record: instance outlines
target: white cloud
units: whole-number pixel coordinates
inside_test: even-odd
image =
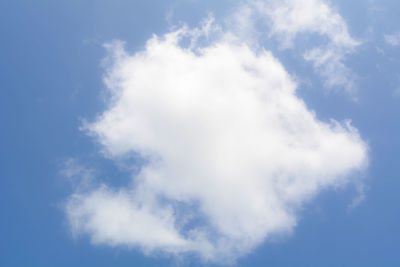
[[[367,166],[367,146],[349,121],[340,123],[333,120],[329,123],[318,121],[313,111],[308,110],[304,102],[296,96],[296,85],[279,61],[268,51],[253,48],[236,30],[224,30],[214,25],[211,17],[198,29],[180,28],[161,37],[155,36],[148,41],[144,49],[133,54],[126,53],[123,42],[116,41],[106,46],[110,52],[104,81],[111,95],[108,107],[97,120],[84,126],[90,136],[96,138],[109,158],[118,160],[134,153],[146,161],[138,174],[132,177],[132,183],[124,188],[115,188],[105,185],[85,191],[77,190],[66,203],[66,211],[73,233],[90,235],[92,243],[139,248],[145,253],[162,252],[176,255],[194,253],[206,261],[233,262],[270,238],[291,233],[296,225],[298,209],[324,188],[341,186],[359,179],[358,173]],[[307,16],[297,25],[297,15],[291,14],[286,22],[275,21],[273,33],[285,35],[287,43],[291,42],[297,33],[308,29],[328,36],[333,47],[353,45],[340,17],[315,0],[310,5],[316,5],[322,13]],[[319,69],[329,68],[332,60],[342,67],[342,59],[328,54],[329,49],[316,48],[307,53],[306,58],[314,62]],[[328,85],[347,83],[346,76],[334,77],[329,74]],[[336,66],[331,72],[341,74]]]
[[[332,88],[336,86],[344,86],[348,93],[354,94],[356,90],[355,74],[344,64],[345,57],[346,53],[335,47],[326,47],[324,48],[317,48],[307,51],[304,55],[304,59],[312,62],[315,69],[325,78],[324,85],[329,88]]]
[[[388,45],[396,46],[400,45],[400,33],[395,33],[397,34],[385,34],[384,36],[386,43],[390,44]]]
[[[151,250],[157,248],[163,248],[167,251],[173,251],[174,247],[185,247],[189,244],[179,236],[174,226],[174,216],[172,210],[167,207],[154,207],[147,201],[137,196],[141,195],[123,190],[114,192],[104,186],[87,194],[76,194],[72,196],[67,206],[67,210],[71,223],[72,228],[75,233],[82,231],[86,231],[91,234],[93,243],[97,244],[104,243],[113,246],[117,245],[140,246],[146,250]]]
[[[366,196],[366,191],[367,189],[364,183],[358,182],[355,185],[355,187],[357,194],[352,201],[348,206],[348,211],[351,211],[357,207],[365,200]]]
[[[319,44],[309,50],[304,52],[304,58],[312,63],[315,70],[318,73],[325,79],[324,85],[328,88],[344,88],[349,94],[354,94],[356,90],[355,81],[355,75],[345,64],[345,60],[347,55],[353,52],[360,43],[360,41],[356,40],[349,34],[347,25],[343,18],[327,3],[321,0],[269,0],[267,1],[248,1],[240,7],[233,17],[236,22],[235,29],[242,37],[248,38],[248,36],[258,36],[260,29],[255,29],[256,25],[255,21],[265,21],[268,28],[269,36],[278,38],[282,49],[294,47],[296,37],[300,35],[306,35],[317,40],[316,36],[320,36]]]
[[[86,193],[76,192],[67,203],[66,211],[74,233],[90,235],[93,243],[114,246],[123,245],[140,248],[147,253],[158,251],[176,254],[194,252],[207,261],[233,261],[270,237],[291,232],[297,223],[296,210],[322,189],[342,185],[354,179],[354,173],[363,169],[367,163],[367,147],[349,122],[341,123],[333,121],[328,124],[318,121],[315,116],[296,95],[296,85],[277,59],[268,51],[253,52],[246,44],[231,40],[224,35],[220,39],[202,47],[185,48],[180,45],[180,40],[191,33],[190,29],[184,28],[160,38],[156,36],[149,40],[144,50],[131,55],[126,52],[121,42],[115,42],[107,46],[110,51],[112,60],[104,80],[112,96],[109,108],[93,123],[86,125],[87,131],[98,140],[111,158],[137,153],[148,162],[134,178],[129,188],[111,189],[105,185]]]
[[[63,164],[60,174],[67,179],[74,189],[74,190],[78,192],[82,192],[89,189],[93,186],[95,179],[96,174],[94,170],[90,169],[79,163],[78,159],[72,158],[68,158]]]
[[[292,45],[293,40],[298,34],[305,33],[316,33],[328,37],[331,42],[338,46],[351,47],[355,46],[359,43],[351,37],[348,32],[347,26],[342,17],[336,12],[326,3],[320,0],[285,0],[283,1],[261,1],[255,2],[259,12],[264,13],[271,23],[271,33],[279,36],[288,45]]]

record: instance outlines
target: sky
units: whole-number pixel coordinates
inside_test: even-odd
[[[3,127],[0,133],[0,193],[1,217],[0,266],[399,266],[400,225],[398,163],[400,127],[397,122],[400,111],[400,2],[391,0],[346,1],[310,0],[240,0],[58,1],[6,1],[0,3],[1,62],[0,117]]]

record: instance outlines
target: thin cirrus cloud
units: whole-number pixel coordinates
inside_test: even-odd
[[[122,188],[104,185],[84,191],[76,191],[69,199],[65,207],[73,233],[90,235],[92,243],[138,248],[147,254],[162,252],[177,255],[193,253],[205,261],[231,263],[270,238],[291,233],[296,225],[298,209],[323,189],[345,185],[360,178],[357,174],[368,165],[367,146],[350,122],[321,122],[296,94],[296,84],[279,61],[271,52],[254,48],[233,29],[222,30],[210,18],[198,29],[181,28],[161,36],[155,36],[148,40],[144,49],[132,54],[125,51],[123,42],[115,41],[107,45],[110,55],[104,81],[111,95],[109,106],[95,121],[84,126],[87,133],[98,141],[109,158],[117,160],[132,154],[138,155],[146,162],[133,177],[130,185]],[[261,11],[274,21],[273,28],[288,40],[294,40],[294,34],[305,29],[327,35],[332,45],[351,46],[356,45],[347,33],[344,21],[325,4],[319,1],[309,1],[309,8],[323,8],[324,12],[304,23],[294,26],[289,22],[278,22],[274,16],[277,6],[271,12]],[[182,41],[188,39],[190,46],[184,46]]]
[[[303,57],[313,65],[314,69],[323,79],[324,86],[328,89],[336,88],[344,90],[345,92],[354,97],[357,91],[356,80],[356,76],[354,72],[346,66],[345,62],[348,55],[354,52],[361,42],[355,39],[349,34],[347,25],[342,17],[327,3],[321,0],[288,0],[278,1],[274,0],[266,1],[259,1],[247,1],[241,5],[237,12],[233,15],[232,24],[236,26],[238,32],[247,38],[250,36],[260,36],[259,29],[255,30],[256,27],[254,18],[264,22],[267,33],[269,37],[276,37],[280,42],[281,49],[287,49],[292,48],[297,37],[301,35],[315,35],[321,37],[320,45],[312,46],[304,52]]]
[[[386,34],[385,33],[384,38],[386,42],[387,43],[392,46],[396,46],[400,45],[400,31],[399,33],[391,34]]]

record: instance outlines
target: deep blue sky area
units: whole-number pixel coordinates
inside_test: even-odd
[[[99,175],[104,182],[116,185],[127,183],[129,174],[117,170],[119,166],[102,156],[98,144],[79,129],[83,120],[93,121],[104,109],[105,86],[102,81],[104,70],[100,64],[106,53],[103,44],[116,39],[125,41],[127,50],[132,53],[142,49],[153,33],[161,35],[173,26],[184,22],[194,27],[212,11],[217,20],[225,17],[234,6],[235,1],[224,0],[108,1],[20,1],[2,0],[0,4],[0,120],[2,127],[0,133],[0,266],[8,267],[17,266],[116,266],[214,266],[210,263],[204,264],[196,256],[179,259],[161,254],[144,255],[139,249],[92,244],[87,236],[76,238],[71,234],[62,206],[73,190],[72,186],[60,173],[64,162],[70,158],[77,158],[88,166],[99,169]],[[347,208],[358,194],[354,186],[323,191],[300,210],[298,224],[289,236],[264,243],[249,254],[236,262],[238,266],[400,266],[400,194],[399,163],[400,143],[400,46],[392,46],[385,42],[384,35],[400,32],[400,2],[396,1],[331,1],[347,23],[351,35],[364,43],[346,59],[346,64],[357,76],[357,101],[338,89],[322,90],[323,83],[310,64],[296,56],[296,48],[283,51],[267,40],[265,44],[281,61],[289,73],[304,78],[305,83],[300,83],[297,93],[321,121],[350,119],[369,146],[369,166],[365,172],[365,199],[354,209]],[[115,171],[121,174],[114,177]]]

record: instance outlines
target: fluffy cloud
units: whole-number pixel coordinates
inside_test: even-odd
[[[115,42],[107,46],[110,52],[109,64],[104,80],[111,95],[109,106],[97,120],[84,126],[88,133],[99,141],[109,158],[118,159],[134,154],[139,156],[146,162],[132,179],[132,184],[124,188],[114,188],[104,185],[89,191],[75,193],[68,201],[66,210],[71,226],[75,233],[89,234],[93,243],[140,248],[146,253],[158,251],[175,254],[194,253],[206,261],[233,261],[269,238],[291,232],[297,224],[296,210],[323,189],[344,185],[358,178],[357,173],[367,165],[367,146],[349,121],[340,123],[333,120],[329,123],[318,121],[316,117],[296,95],[296,85],[279,61],[269,52],[262,49],[255,51],[239,38],[232,38],[232,33],[221,34],[218,38],[200,46],[197,40],[211,32],[213,26],[206,22],[203,28],[194,30],[183,28],[160,37],[155,36],[148,41],[144,49],[133,54],[126,53],[122,42]],[[181,44],[185,37],[192,41],[189,47]],[[347,38],[345,34],[331,42],[342,42]],[[326,28],[317,28],[319,32]]]

